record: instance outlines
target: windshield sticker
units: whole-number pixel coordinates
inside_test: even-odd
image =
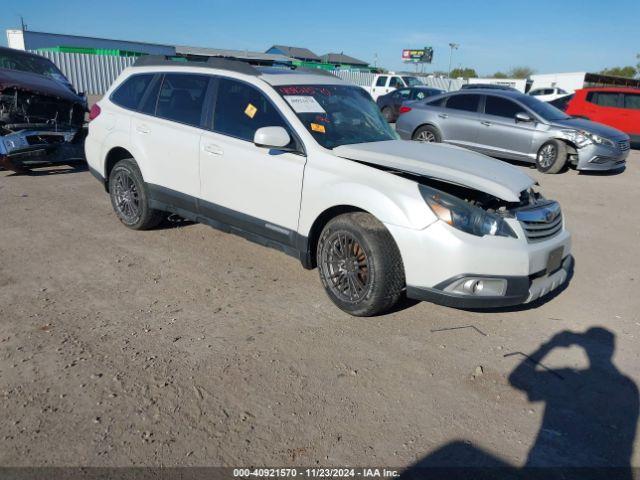
[[[289,103],[296,113],[326,113],[322,107],[317,101],[314,97],[307,95],[285,95],[284,99]]]
[[[324,133],[326,132],[325,127],[326,126],[314,123],[311,123],[310,126],[311,126],[311,130],[315,132]]]
[[[255,115],[257,112],[257,108],[253,105],[250,103],[249,103],[244,111],[244,112],[249,118],[253,119]]]

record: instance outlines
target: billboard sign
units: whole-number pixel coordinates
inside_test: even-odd
[[[404,62],[415,63],[431,63],[433,58],[433,47],[425,47],[422,49],[403,49],[402,54],[402,59]]]

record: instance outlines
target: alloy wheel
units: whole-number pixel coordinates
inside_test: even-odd
[[[419,132],[417,136],[416,137],[416,141],[422,142],[425,143],[431,143],[436,141],[436,138],[433,132],[426,130],[422,130],[424,131]]]
[[[360,242],[347,232],[342,231],[333,233],[327,240],[321,255],[321,267],[328,286],[335,295],[344,302],[357,303],[365,297],[369,289],[370,279],[370,270],[368,257]]]
[[[542,148],[538,154],[538,163],[542,168],[546,169],[552,166],[556,159],[557,154],[557,150],[555,146],[551,143],[546,145]]]
[[[140,200],[138,190],[135,182],[128,172],[121,170],[116,173],[114,180],[114,191],[115,206],[118,213],[125,222],[131,224],[136,222],[140,216]]]

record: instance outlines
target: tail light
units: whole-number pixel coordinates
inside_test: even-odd
[[[91,121],[97,118],[101,112],[101,109],[98,104],[94,104],[91,108],[89,114],[89,121]]]
[[[401,114],[409,112],[412,110],[410,107],[406,106],[401,106],[399,110],[400,115]]]

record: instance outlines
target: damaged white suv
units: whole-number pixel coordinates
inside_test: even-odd
[[[453,146],[399,140],[364,90],[322,72],[253,67],[244,63],[218,59],[203,63],[177,62],[157,57],[144,57],[133,67],[125,70],[92,112],[85,149],[91,172],[105,185],[120,221],[134,230],[154,227],[168,211],[239,235],[299,258],[305,268],[318,267],[321,280],[331,300],[344,311],[359,316],[377,315],[391,308],[403,295],[454,307],[473,308],[506,306],[527,303],[559,287],[568,277],[572,264],[570,239],[558,203],[547,200],[533,190],[534,180],[514,166]]]

